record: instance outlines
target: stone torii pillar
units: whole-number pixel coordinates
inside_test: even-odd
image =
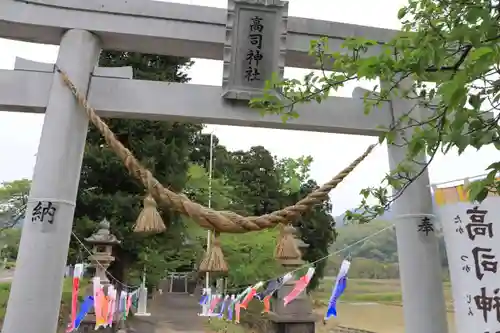
[[[395,215],[395,225],[403,303],[405,326],[405,333],[448,333],[447,320],[438,240],[434,232],[426,233],[419,231],[419,226],[424,218],[432,216],[433,208],[428,171],[424,170],[405,190],[396,200],[393,205],[392,210]],[[406,158],[407,148],[404,144],[404,139],[411,139],[413,127],[402,131],[396,141],[396,145],[388,145],[388,152],[390,169],[393,170]],[[402,115],[411,111],[411,116],[416,119],[427,118],[428,113],[423,113],[415,104],[414,100],[402,99],[393,95],[391,102],[394,119],[400,119]],[[421,155],[415,163],[416,172],[420,170],[426,162],[426,155]],[[399,89],[410,88],[411,80],[402,80]]]
[[[2,333],[34,332],[41,333],[55,333],[57,329],[64,274],[72,227],[77,192],[88,125],[88,120],[84,112],[80,110],[74,98],[62,81],[59,74],[55,71],[42,131],[19,249],[16,268],[12,284]],[[78,88],[83,92],[87,92],[92,71],[97,63],[100,47],[98,38],[90,32],[74,29],[66,32],[62,38],[57,61],[57,65],[67,71]]]
[[[391,208],[394,214],[400,276],[406,333],[447,333],[447,320],[442,278],[442,270],[439,255],[438,240],[434,232],[428,234],[418,231],[423,218],[432,217],[433,209],[428,171],[424,170],[420,176],[412,182],[393,204]],[[394,119],[398,119],[411,110],[413,119],[426,119],[434,115],[429,109],[421,109],[414,106],[415,100],[400,99],[397,95],[392,95],[390,101],[390,111]],[[404,138],[411,138],[412,129],[411,127],[399,135],[395,145],[388,144],[389,167],[393,171],[406,157],[407,147],[397,145],[404,142]],[[371,92],[363,88],[355,88],[352,97],[362,99],[365,94]],[[399,89],[406,89],[411,81],[405,80],[400,83]],[[417,162],[423,164],[426,160],[426,156],[420,156]],[[421,165],[416,165],[415,169],[420,170]],[[381,82],[382,85],[388,85],[388,82]]]

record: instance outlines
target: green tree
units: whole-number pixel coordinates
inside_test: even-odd
[[[202,166],[197,164],[190,164],[188,170],[188,178],[183,192],[192,200],[208,207],[210,199],[210,206],[215,209],[220,210],[226,209],[230,206],[234,199],[234,189],[232,186],[228,185],[226,179],[215,177],[210,178],[209,172]]]
[[[0,187],[0,242],[1,258],[7,258],[8,261],[15,261],[17,257],[19,243],[21,235],[21,229],[12,227],[20,226],[21,221],[24,217],[30,189],[31,183],[30,179],[21,179],[8,182],[4,182]]]
[[[134,234],[132,230],[142,206],[142,200],[145,194],[143,187],[130,176],[121,162],[106,144],[98,131],[91,126],[88,133],[76,207],[74,232],[81,240],[95,231],[98,222],[104,218],[111,220],[111,231],[123,242],[116,250],[116,260],[110,269],[113,276],[130,284],[137,283],[144,264],[147,269],[149,282],[154,286],[167,270],[175,270],[178,266],[189,265],[194,255],[189,247],[184,246],[184,227],[178,215],[173,213],[166,207],[161,207],[161,214],[168,227],[167,233],[146,237]],[[175,191],[181,192],[186,182],[192,145],[203,126],[183,123],[117,119],[109,119],[107,123],[120,142],[130,149],[138,159],[152,171],[160,182]],[[100,59],[100,66],[133,66],[135,79],[159,80],[184,82],[188,80],[186,74],[181,70],[189,64],[187,59],[136,53],[102,51]],[[71,261],[81,260],[82,253],[79,244],[72,239]]]
[[[1,258],[7,258],[7,261],[12,262],[16,262],[18,252],[21,235],[21,229],[17,228],[2,230],[0,234]]]
[[[9,227],[16,224],[24,214],[25,207],[27,203],[29,191],[31,184],[31,180],[27,179],[22,179],[9,182],[3,182],[0,186],[0,225],[4,227]]]
[[[217,192],[222,194],[227,207],[220,206],[219,209],[230,209],[245,215],[258,215],[265,214],[284,207],[293,204],[316,188],[317,184],[310,179],[309,171],[312,158],[308,155],[296,159],[290,158],[278,159],[263,147],[259,146],[251,148],[247,151],[228,152],[219,142],[215,135],[212,139],[213,155],[213,199]],[[249,281],[262,280],[279,275],[281,271],[273,257],[275,240],[268,238],[277,236],[274,230],[270,234],[263,232],[229,236],[224,235],[221,239],[224,252],[230,254],[230,283],[235,284],[244,284]],[[328,249],[334,238],[334,224],[330,212],[331,208],[328,204],[320,205],[296,221],[300,238],[309,245],[304,254],[304,260],[314,262],[328,254]],[[191,160],[204,166],[206,171],[209,165],[210,147],[210,135],[204,135],[199,137],[195,148],[191,156]],[[270,270],[254,269],[253,262],[249,262],[248,257],[255,261],[256,252],[247,248],[251,244],[256,248],[267,250],[258,252],[262,262],[273,263]],[[200,203],[206,204],[206,190],[195,185],[190,196]],[[321,261],[316,265],[317,271],[310,287],[315,288],[322,275],[326,261]],[[192,185],[198,184],[208,189],[205,171],[198,169],[199,180]],[[196,234],[201,241],[206,241],[205,232]],[[241,261],[235,269],[231,262],[237,262]],[[242,244],[236,244],[239,239]],[[217,183],[226,185],[221,187]]]
[[[208,171],[202,166],[198,164],[190,164],[188,171],[188,178],[183,192],[192,200],[203,205],[211,207],[218,210],[226,210],[232,203],[234,196],[234,191],[233,187],[227,184],[225,179],[221,178],[214,178],[210,179]],[[194,221],[187,217],[181,217],[186,228],[186,235],[189,240],[193,250],[196,253],[197,261],[201,260],[203,252],[206,248],[207,238],[207,230],[202,228]]]
[[[282,207],[284,198],[281,186],[275,159],[269,151],[261,146],[252,147],[247,151],[235,151],[229,152],[225,147],[220,145],[218,139],[215,135],[213,138],[213,174],[214,178],[222,178],[234,191],[229,209],[241,214],[248,215],[262,215],[273,211]],[[202,165],[208,170],[209,166],[210,144],[210,135],[202,135],[197,138],[194,151],[191,156],[191,161]]]
[[[195,138],[195,141],[193,145],[193,150],[190,157],[190,161],[194,163],[202,166],[207,170],[209,170],[210,146],[210,138],[212,135],[212,157],[213,177],[218,178],[225,178],[226,180],[230,178],[235,174],[234,163],[232,156],[232,152],[227,151],[226,147],[220,144],[217,136],[209,134],[201,134]]]
[[[228,283],[230,288],[236,286],[244,286],[254,284],[259,281],[266,281],[270,279],[276,278],[285,271],[273,257],[276,241],[277,232],[274,230],[266,230],[260,232],[250,233],[244,236],[236,234],[225,234],[221,236],[221,245],[223,248],[225,257],[229,266],[229,270]]]
[[[428,165],[411,163],[427,153],[430,163],[438,151],[446,154],[453,148],[460,154],[468,147],[480,148],[487,145],[493,145],[500,151],[499,112],[491,120],[484,117],[485,112],[498,110],[500,99],[499,63],[500,59],[500,8],[495,0],[467,0],[459,1],[437,0],[409,0],[408,4],[398,12],[398,16],[402,22],[402,30],[393,39],[382,45],[377,41],[359,37],[346,39],[340,51],[329,50],[327,38],[311,42],[311,52],[316,55],[323,69],[332,73],[308,74],[303,81],[293,80],[271,82],[270,86],[280,88],[285,98],[268,97],[254,101],[254,106],[264,108],[273,113],[281,113],[285,119],[298,116],[292,106],[296,104],[322,100],[349,81],[379,79],[383,84],[375,88],[371,95],[367,94],[364,101],[366,112],[381,112],[375,107],[395,95],[409,101],[411,106],[395,119],[393,123],[380,138],[380,142],[404,144],[408,151],[406,159],[386,176],[382,186],[363,190],[362,213],[352,217],[365,221],[372,219],[384,211]],[[500,170],[500,161],[487,167],[488,177],[469,186],[471,199],[482,201],[490,191],[500,193],[500,181],[496,176]],[[403,142],[398,142],[397,136],[405,131],[410,137]],[[426,108],[432,111],[429,116],[419,114],[418,108]],[[399,193],[393,196],[388,194],[387,186],[395,188]],[[378,200],[378,204],[369,206],[370,196]]]
[[[232,208],[238,212],[257,216],[275,211],[283,206],[283,198],[278,177],[276,171],[275,160],[268,150],[261,146],[251,147],[249,151],[241,151],[231,152],[232,167],[224,170],[229,173],[228,177],[229,183],[233,185],[237,195],[244,200],[238,203],[242,206],[233,205]]]
[[[218,145],[218,140],[214,136],[214,156],[213,160],[214,170],[210,185],[208,170],[203,165],[208,168],[209,149],[204,146],[209,145],[209,141],[199,138],[200,145],[194,148],[191,159],[200,164],[191,164],[188,171],[188,180],[183,191],[190,199],[207,206],[209,197],[208,192],[211,185],[211,207],[220,210],[227,210],[230,206],[250,207],[250,212],[255,208],[251,206],[256,195],[252,194],[248,198],[240,195],[246,191],[236,190],[235,186],[241,187],[240,178],[229,180],[228,177],[233,177],[238,174],[237,167],[241,156],[245,152],[238,152],[238,158],[232,161],[233,153],[228,153],[223,146]],[[225,258],[229,266],[228,284],[229,288],[256,283],[259,280],[267,280],[278,276],[283,270],[273,257],[277,232],[273,230],[266,230],[261,232],[256,232],[243,235],[222,234],[220,239]],[[187,227],[187,234],[193,242],[198,254],[202,254],[206,243],[207,232],[194,222],[184,217],[184,222]],[[250,199],[246,206],[245,206],[246,199]]]
[[[100,53],[99,65],[105,67],[114,67],[131,66],[133,70],[133,78],[141,80],[178,82],[185,83],[189,80],[186,70],[194,63],[186,58],[182,58],[132,52],[108,51],[104,51]]]
[[[311,156],[302,156],[297,159],[289,158],[283,158],[276,162],[276,167],[281,184],[280,185],[282,190],[286,193],[292,193],[300,191],[301,184],[306,183],[310,176],[310,166],[313,160]]]

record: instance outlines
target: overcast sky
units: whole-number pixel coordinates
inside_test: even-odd
[[[211,126],[206,130],[213,131],[220,139],[222,144],[232,150],[247,149],[258,144],[266,147],[272,154],[284,157],[298,157],[302,155],[311,155],[314,159],[311,176],[322,184],[360,155],[369,144],[376,142],[376,138],[368,137],[266,129],[219,126]],[[24,178],[31,178],[43,122],[43,115],[19,114],[8,112],[0,112],[0,182]],[[397,29],[399,25],[396,15],[397,11],[405,2],[404,0],[290,0],[289,15],[393,29]],[[388,170],[386,147],[378,147],[370,157],[331,195],[335,214],[343,213],[347,209],[356,207],[359,201],[359,191],[365,187],[378,184]],[[486,167],[498,158],[498,152],[492,148],[484,148],[480,151],[469,150],[460,157],[454,155],[438,156],[430,167],[431,182],[443,182],[483,174]],[[55,62],[58,47],[25,43],[0,39],[0,69],[13,69],[15,56],[43,62]],[[221,85],[222,77],[222,62],[195,59],[195,64],[190,71],[191,83],[196,84]],[[185,3],[224,8],[227,0],[177,0],[172,2]],[[288,68],[285,72],[285,76],[300,78],[309,71]],[[355,83],[340,91],[337,95],[350,97]],[[369,83],[358,83],[360,85],[370,89]]]

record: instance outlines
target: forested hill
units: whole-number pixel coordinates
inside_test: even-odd
[[[352,247],[347,251],[343,252],[344,257],[350,254],[353,260],[353,264],[350,273],[357,275],[352,277],[375,278],[397,278],[398,273],[397,264],[398,260],[396,238],[394,229],[389,229],[374,236],[359,244]],[[330,252],[336,252],[350,245],[391,225],[389,221],[379,220],[366,224],[346,225],[337,229],[338,234],[337,239],[331,247]],[[329,270],[331,272],[336,270],[342,259],[342,255],[334,255],[330,261]],[[443,239],[440,237],[440,256],[443,267],[447,267],[446,253]]]
[[[336,224],[337,227],[342,227],[346,226],[346,225],[344,220],[346,215],[345,213],[338,216],[334,217]],[[392,220],[393,216],[392,212],[389,208],[389,210],[385,211],[383,215],[378,218],[381,220],[388,221]],[[350,209],[351,212],[355,214],[361,214],[365,213],[362,210],[358,209],[354,208],[356,209]]]

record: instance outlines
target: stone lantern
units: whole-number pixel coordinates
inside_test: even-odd
[[[98,231],[93,234],[84,240],[92,246],[91,250],[92,254],[88,258],[91,263],[91,267],[95,268],[95,272],[94,277],[99,277],[105,293],[107,293],[110,282],[107,276],[107,270],[110,265],[115,259],[112,255],[113,246],[122,243],[109,231],[110,223],[105,219],[100,222]],[[93,308],[84,318],[77,332],[80,333],[86,333],[95,332],[95,328],[96,320]],[[108,327],[104,328],[100,328],[98,332],[109,333],[113,332],[113,327]],[[88,296],[93,294],[93,288],[91,283],[86,292]],[[115,321],[118,318],[114,318]]]
[[[273,324],[273,333],[315,333],[315,323],[317,318],[313,311],[312,302],[304,290],[297,298],[285,307],[284,304],[284,297],[292,291],[295,285],[295,280],[289,280],[283,287],[279,289],[273,303],[272,310],[269,314],[269,318]],[[293,259],[284,259],[280,260],[280,264],[288,271],[292,271],[302,266],[304,262],[301,257]],[[302,254],[308,245],[296,237],[296,230],[294,234],[295,241]]]
[[[109,281],[106,273],[108,268],[115,258],[112,255],[113,246],[121,243],[109,230],[110,225],[106,218],[100,222],[98,231],[84,240],[92,246],[92,254],[89,258],[91,264],[95,269],[95,277],[99,277],[102,284],[104,285],[108,285]]]

